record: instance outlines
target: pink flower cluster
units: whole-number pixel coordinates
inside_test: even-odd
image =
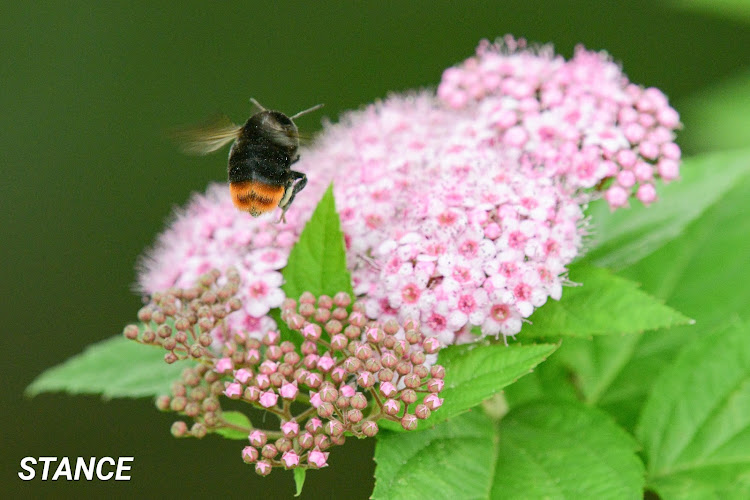
[[[656,200],[655,179],[660,178],[666,182],[678,178],[681,151],[674,141],[674,130],[680,125],[678,113],[669,106],[666,96],[657,88],[643,88],[629,82],[620,69],[605,53],[590,52],[579,46],[572,60],[566,61],[547,47],[525,51],[525,41],[507,37],[500,44],[481,43],[474,58],[470,58],[460,66],[445,70],[437,94],[451,108],[476,114],[478,123],[487,127],[504,150],[513,152],[522,166],[561,180],[571,190],[608,185],[604,197],[613,209],[626,205],[632,194],[646,205]]]
[[[507,38],[502,46],[482,42],[475,57],[445,72],[437,93],[423,92],[390,98],[344,116],[338,124],[328,126],[312,148],[302,151],[297,167],[311,180],[287,214],[287,224],[274,225],[274,216],[256,219],[233,208],[227,188],[212,185],[205,196],[196,196],[165,233],[145,263],[139,281],[146,292],[187,284],[209,268],[236,266],[244,279],[239,295],[244,309],[228,316],[226,321],[259,337],[275,327],[266,313],[283,302],[280,272],[292,246],[328,184],[333,181],[355,292],[364,300],[369,318],[419,319],[426,334],[437,336],[443,344],[470,341],[476,335],[515,335],[526,319],[549,298],[560,299],[567,266],[580,252],[585,231],[582,205],[603,193],[612,208],[624,206],[632,195],[646,204],[656,200],[655,180],[677,178],[680,152],[672,140],[680,119],[659,90],[636,87],[607,56],[579,49],[571,61],[555,56],[548,48],[526,49],[523,42]]]

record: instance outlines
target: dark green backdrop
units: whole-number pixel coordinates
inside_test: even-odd
[[[239,122],[251,112],[247,97],[254,96],[267,106],[293,112],[323,101],[328,118],[397,90],[436,85],[444,68],[471,55],[479,39],[511,33],[539,42],[552,42],[567,57],[579,41],[591,49],[606,49],[621,62],[632,81],[662,88],[676,104],[749,64],[750,26],[719,17],[677,10],[652,0],[623,2],[514,0],[501,2],[317,2],[310,8],[290,3],[270,7],[271,2],[6,2],[0,9],[0,211],[0,249],[2,397],[2,491],[40,496],[216,495],[220,497],[288,498],[293,490],[291,473],[277,472],[262,480],[240,461],[240,443],[220,439],[174,440],[168,432],[172,417],[154,411],[151,402],[45,395],[28,401],[22,390],[39,372],[79,352],[86,345],[120,332],[133,318],[141,300],[131,292],[136,259],[163,226],[172,209],[210,181],[225,179],[224,154],[195,159],[181,156],[163,137],[163,130],[224,110]],[[130,483],[23,483],[16,475],[23,456],[125,456],[136,457]],[[331,468],[309,474],[304,498],[366,498],[373,487],[373,442],[351,442],[331,454]],[[299,121],[304,130],[318,129],[320,114]]]

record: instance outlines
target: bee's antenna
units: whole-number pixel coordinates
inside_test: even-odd
[[[255,98],[252,97],[248,100],[250,100],[250,102],[262,111],[267,111],[266,108],[261,105]]]
[[[303,115],[311,112],[321,108],[325,105],[321,103],[305,110],[301,111],[294,115],[289,118],[291,119],[295,119]]]

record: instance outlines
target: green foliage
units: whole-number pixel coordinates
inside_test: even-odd
[[[750,142],[750,71],[734,76],[688,100],[680,107],[683,121],[688,124],[682,139],[689,147],[700,151],[746,148]],[[748,20],[750,22],[750,2],[742,1],[747,8]]]
[[[741,21],[750,22],[750,3],[745,0],[670,0],[671,4],[682,9],[709,13]]]
[[[296,491],[294,496],[298,497],[301,495],[303,488],[305,482],[307,469],[299,468],[295,468],[293,471],[294,474],[295,488]]]
[[[286,266],[283,271],[285,282],[282,288],[287,297],[297,300],[303,292],[308,291],[317,296],[324,294],[331,296],[343,291],[353,295],[350,276],[346,266],[346,255],[343,236],[338,215],[336,211],[332,183],[318,204],[311,218],[305,226],[296,245],[292,249]]]
[[[602,412],[576,403],[559,401],[542,401],[527,404],[514,409],[501,421],[498,429],[500,444],[490,498],[547,498],[574,499],[583,498],[612,499],[641,498],[643,489],[643,465],[635,453],[638,447],[637,443]]]
[[[45,371],[27,388],[26,393],[32,396],[45,392],[66,392],[70,394],[101,394],[104,398],[154,396],[168,393],[171,384],[188,365],[181,363],[169,365],[164,362],[164,349],[141,345],[120,335],[87,347],[82,353],[71,358],[59,365]]]
[[[486,343],[442,349],[438,362],[446,367],[444,404],[414,432],[402,432],[398,423],[382,421],[375,457],[377,462],[375,498],[641,498],[645,485],[664,498],[747,498],[750,494],[750,333],[750,257],[750,219],[746,213],[750,196],[750,151],[709,155],[686,162],[682,182],[672,184],[660,193],[664,200],[654,208],[636,207],[610,214],[600,203],[590,209],[597,229],[590,255],[570,268],[570,279],[582,285],[565,288],[562,299],[539,308],[518,337],[525,344]],[[151,396],[166,392],[185,364],[166,365],[162,351],[117,337],[93,346],[59,366],[45,372],[26,390],[31,395],[51,390],[119,397]],[[296,298],[304,291],[331,296],[340,291],[352,292],[343,239],[330,186],[290,254],[283,288],[287,296]],[[243,413],[225,412],[222,417],[238,428],[226,428],[216,432],[229,439],[246,439],[251,423]],[[499,421],[492,420],[478,405],[503,391],[511,411]],[[294,474],[298,496],[306,476],[300,468]],[[541,338],[559,339],[559,343],[532,343]],[[635,452],[643,447],[646,470]],[[610,265],[619,275],[596,266]],[[633,430],[640,443],[627,433]]]
[[[226,411],[221,414],[222,420],[229,424],[245,429],[252,429],[252,425],[248,417],[244,413],[236,411]],[[235,440],[239,440],[243,441],[248,439],[249,431],[231,427],[221,427],[214,432],[228,439]]]
[[[659,187],[659,203],[648,207],[636,202],[629,208],[611,212],[606,203],[602,200],[592,203],[588,212],[592,219],[593,235],[586,261],[602,267],[619,270],[637,262],[682,235],[687,227],[723,198],[739,179],[750,172],[750,151],[735,153],[717,153],[686,160],[681,167],[681,180]]]
[[[555,358],[555,362],[562,362],[572,371],[586,403],[599,405],[608,411],[628,429],[634,426],[641,407],[656,377],[668,362],[687,344],[705,331],[734,317],[750,318],[746,304],[750,303],[750,287],[747,282],[750,271],[750,262],[746,249],[750,247],[750,218],[746,216],[750,190],[750,153],[739,153],[732,156],[720,155],[727,161],[718,164],[719,156],[713,155],[691,161],[695,168],[711,170],[713,176],[732,178],[734,185],[727,189],[675,238],[651,254],[621,271],[623,276],[643,284],[643,289],[696,320],[696,325],[632,336],[597,338],[592,341],[566,340]],[[605,219],[602,224],[611,224]]]
[[[443,405],[431,415],[428,420],[419,422],[419,429],[426,428],[465,412],[501,391],[505,387],[531,372],[539,364],[549,357],[557,348],[557,344],[543,344],[521,345],[486,344],[482,345],[472,345],[454,346],[442,349],[437,362],[446,368],[445,385],[439,396],[444,399]],[[378,424],[383,428],[398,431],[402,430],[400,424],[382,419]]]
[[[619,334],[634,333],[688,323],[690,319],[666,306],[660,301],[639,290],[636,284],[597,267],[577,265],[570,270],[570,279],[580,285],[566,289],[560,301],[550,301],[541,308],[531,317],[532,323],[525,326],[522,332],[523,336],[546,337],[564,336],[585,337],[596,335]]]
[[[456,346],[441,350],[438,362],[446,368],[445,386],[440,396],[445,399],[444,403],[425,424],[431,425],[453,417],[468,410],[497,393],[523,376],[531,372],[535,366],[547,359],[559,346],[552,344],[511,345],[493,344],[495,345],[465,346]]]
[[[376,449],[376,485],[373,498],[405,499],[432,498],[563,498],[598,498],[605,499],[640,498],[643,490],[643,466],[635,453],[638,444],[601,412],[578,404],[557,401],[532,403],[515,409],[498,423],[479,410],[467,413],[423,432],[398,434],[384,431]]]
[[[383,430],[379,435],[374,458],[377,464],[373,499],[419,499],[488,498],[489,488],[492,482],[499,440],[494,424],[482,411],[472,411],[427,430],[419,432],[396,433]]]
[[[712,332],[702,331],[702,337],[684,349],[678,356],[660,375],[643,410],[636,434],[643,444],[648,462],[648,484],[664,498],[750,498],[750,341],[750,323],[738,322],[727,325]]]

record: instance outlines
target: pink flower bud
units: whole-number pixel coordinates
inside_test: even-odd
[[[342,367],[339,366],[334,368],[331,372],[331,380],[336,383],[339,383],[343,381],[347,374],[346,370]]]
[[[266,389],[271,385],[269,376],[266,374],[261,373],[255,377],[255,382],[257,386],[261,389]]]
[[[350,397],[354,396],[355,392],[355,389],[351,386],[345,384],[340,387],[340,393],[345,397]]]
[[[379,387],[381,392],[384,396],[389,397],[395,394],[396,392],[396,388],[389,382],[381,382]]]
[[[442,379],[437,379],[433,378],[428,381],[427,386],[428,391],[434,393],[436,393],[441,392],[444,386],[444,380]]]
[[[315,341],[319,339],[321,334],[321,330],[319,326],[311,323],[305,325],[301,332],[306,339],[311,341]]]
[[[272,467],[270,463],[266,460],[261,460],[256,463],[255,469],[256,473],[262,476],[268,475],[271,471]]]
[[[281,460],[284,464],[285,468],[289,469],[295,467],[299,464],[300,458],[294,450],[291,450],[286,452],[282,455]]]
[[[327,372],[331,370],[335,364],[335,360],[327,353],[325,355],[320,357],[317,363],[317,368],[324,372]]]
[[[431,410],[437,410],[441,406],[443,402],[443,398],[439,398],[436,393],[431,393],[424,398],[424,404]]]
[[[233,368],[233,364],[231,358],[226,357],[220,359],[216,364],[214,369],[218,373],[225,373],[231,371]]]
[[[357,380],[357,384],[361,387],[365,388],[372,387],[375,383],[375,378],[371,372],[367,371],[363,371],[358,374]]]
[[[267,441],[267,437],[265,433],[261,431],[257,430],[253,430],[249,435],[249,441],[252,446],[259,448],[265,445]]]
[[[241,384],[234,382],[236,383],[231,383],[225,388],[224,394],[228,397],[234,399],[238,399],[242,392]]]
[[[276,405],[278,400],[278,395],[272,391],[268,391],[264,392],[260,395],[259,402],[263,407],[268,408]]]
[[[298,393],[298,389],[296,381],[293,383],[289,383],[287,382],[283,383],[279,391],[282,398],[286,399],[291,400],[295,399]]]
[[[374,437],[378,433],[379,429],[377,425],[374,421],[367,421],[362,424],[362,431],[366,436],[370,437]]]
[[[249,401],[254,402],[258,400],[260,396],[261,391],[259,387],[254,385],[246,388],[243,394],[243,398]]]
[[[327,460],[329,453],[327,452],[322,452],[318,450],[314,450],[309,453],[308,458],[308,463],[314,467],[319,469],[327,466]]]
[[[280,333],[277,331],[270,331],[264,336],[263,340],[263,344],[267,346],[275,345],[279,343],[280,341]]]
[[[433,354],[437,352],[441,348],[440,343],[438,339],[434,337],[429,337],[424,340],[423,345],[424,351],[428,354]]]
[[[371,327],[366,330],[366,338],[368,342],[377,343],[381,342],[384,336],[382,331],[375,327]]]
[[[418,424],[418,420],[416,416],[412,414],[406,414],[401,420],[401,424],[404,429],[408,431],[416,429]]]
[[[328,402],[322,402],[317,408],[317,413],[320,417],[325,419],[330,418],[333,414],[335,410],[334,406]]]
[[[292,438],[296,436],[299,432],[299,424],[294,421],[289,421],[281,424],[281,430],[285,437]]]
[[[246,384],[248,380],[252,377],[252,372],[249,370],[244,368],[240,368],[242,369],[236,370],[234,375],[235,379],[236,380],[242,384]]]
[[[431,411],[426,404],[418,404],[415,409],[415,415],[416,415],[418,419],[427,419],[431,415]]]
[[[277,370],[279,363],[269,360],[267,360],[262,363],[258,369],[259,372],[266,375],[269,375],[273,373]]]
[[[383,408],[386,414],[393,416],[399,412],[402,404],[394,399],[389,399],[384,402]]]
[[[246,360],[249,364],[254,365],[260,362],[260,354],[258,350],[259,349],[249,349],[247,352],[246,356]]]
[[[312,434],[316,434],[322,429],[323,425],[321,420],[315,417],[310,418],[306,424],[306,430]]]
[[[242,458],[245,463],[252,463],[256,461],[259,457],[259,453],[256,448],[249,446],[245,446],[242,451]]]
[[[317,392],[311,391],[310,394],[310,402],[311,404],[314,408],[318,408],[322,403],[323,402],[319,393]]]

